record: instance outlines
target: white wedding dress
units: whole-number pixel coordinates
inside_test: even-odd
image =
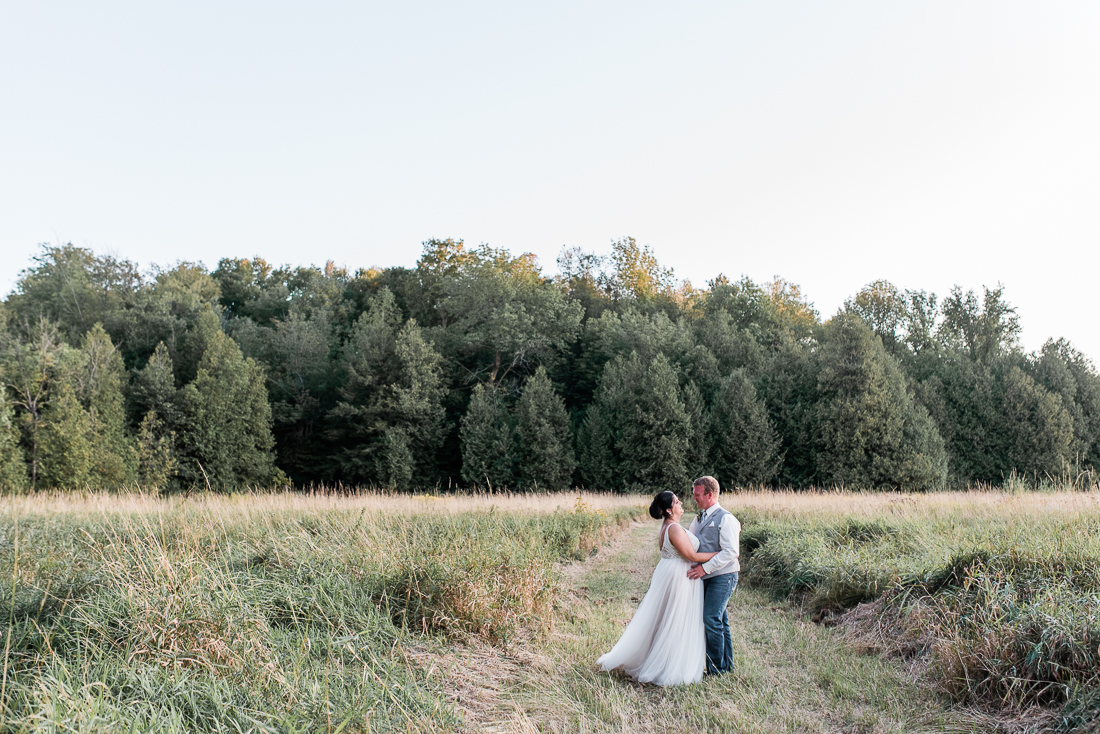
[[[627,674],[641,682],[650,682],[662,686],[671,686],[701,681],[705,667],[705,636],[703,622],[703,583],[686,577],[691,564],[679,554],[665,533],[661,549],[661,558],[654,571],[650,587],[620,639],[611,650],[597,660],[603,670],[623,669]],[[694,550],[698,549],[699,539],[688,533]]]

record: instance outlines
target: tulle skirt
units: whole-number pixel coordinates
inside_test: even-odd
[[[703,622],[703,581],[688,579],[686,574],[691,564],[682,559],[665,558],[660,561],[654,571],[650,588],[639,605],[631,621],[616,645],[597,661],[603,670],[623,669],[625,673],[641,682],[651,682],[663,687],[698,682],[702,678],[705,667],[705,636]]]

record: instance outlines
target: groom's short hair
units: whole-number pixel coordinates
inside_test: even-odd
[[[718,495],[720,491],[720,487],[718,481],[713,477],[708,475],[700,477],[694,480],[693,486],[703,486],[708,494]]]

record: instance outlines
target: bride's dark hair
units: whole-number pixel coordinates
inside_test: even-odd
[[[655,519],[663,519],[668,516],[669,512],[673,505],[675,498],[675,494],[671,491],[666,490],[659,493],[654,497],[649,510],[651,516]]]

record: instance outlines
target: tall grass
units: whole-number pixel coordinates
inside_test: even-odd
[[[636,498],[560,495],[446,498],[374,495],[351,497],[271,495],[161,499],[150,495],[51,494],[2,499],[0,514],[0,611],[3,621],[3,679],[0,683],[0,731],[433,731],[455,729],[461,723],[437,684],[403,654],[407,645],[437,644],[448,636],[478,635],[498,643],[520,634],[535,634],[551,625],[558,587],[553,563],[590,554],[613,528],[640,513]]]
[[[771,590],[777,596],[794,598],[814,611],[844,611],[864,602],[875,602],[849,615],[850,622],[882,649],[917,657],[957,700],[1016,712],[1038,705],[1061,713],[1062,727],[1069,729],[1093,718],[1100,699],[1100,493],[1094,492],[1007,494],[988,492],[900,495],[743,493],[725,502],[742,521],[745,582]]]

